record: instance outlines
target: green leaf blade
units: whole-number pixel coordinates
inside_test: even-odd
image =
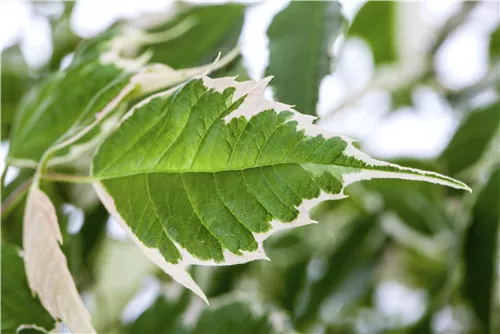
[[[105,205],[137,239],[139,244],[155,254],[156,259],[171,269],[193,264],[217,265],[243,263],[254,260],[267,258],[263,248],[263,240],[278,230],[314,223],[309,216],[309,210],[323,200],[344,198],[343,189],[350,183],[373,178],[399,178],[432,182],[463,189],[469,188],[460,182],[433,172],[427,172],[378,161],[363,154],[353,147],[350,139],[329,133],[312,124],[314,117],[298,113],[286,105],[263,99],[263,92],[268,80],[237,82],[231,78],[211,79],[204,77],[191,81],[174,92],[161,93],[146,100],[129,112],[117,130],[102,143],[93,159],[93,176],[99,180],[95,185]]]

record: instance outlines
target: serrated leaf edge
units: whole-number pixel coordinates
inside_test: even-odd
[[[207,302],[206,296],[186,271],[185,267],[193,264],[215,266],[240,264],[261,259],[269,260],[263,247],[264,240],[275,233],[282,230],[315,223],[309,216],[311,209],[321,202],[328,200],[335,200],[348,197],[344,194],[345,187],[357,181],[381,178],[395,178],[430,182],[470,191],[469,187],[461,182],[437,173],[408,168],[374,159],[355,148],[352,139],[329,132],[313,124],[315,117],[298,113],[288,105],[270,100],[264,99],[264,90],[272,77],[257,81],[238,82],[232,77],[212,79],[202,75],[203,84],[208,88],[221,92],[230,87],[235,88],[233,102],[246,95],[245,100],[237,109],[224,118],[227,125],[235,117],[244,117],[248,120],[259,113],[270,109],[278,111],[286,110],[292,112],[294,116],[288,121],[298,121],[298,130],[303,129],[308,136],[322,135],[326,138],[340,137],[347,142],[347,146],[343,153],[361,160],[372,167],[393,167],[400,170],[396,172],[357,168],[350,172],[348,166],[342,174],[343,182],[343,189],[337,194],[327,194],[323,190],[317,198],[303,200],[297,209],[299,213],[294,221],[285,223],[275,220],[270,222],[271,227],[267,232],[261,233],[251,232],[258,245],[256,250],[251,252],[241,251],[241,255],[237,255],[225,249],[223,253],[224,261],[219,263],[212,260],[204,261],[197,259],[177,243],[173,242],[182,257],[179,263],[173,264],[166,261],[157,249],[148,248],[138,239],[118,212],[113,200],[101,182],[95,182],[94,187],[104,205],[145,252],[149,258],[180,283],[194,292]],[[124,117],[120,124],[133,114],[139,107],[146,104],[154,98],[171,94],[176,88],[167,91],[158,93],[151,96],[132,108]]]

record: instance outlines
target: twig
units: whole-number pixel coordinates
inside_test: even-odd
[[[27,192],[31,184],[32,184],[33,178],[30,178],[24,182],[10,194],[10,195],[1,205],[1,216],[2,218],[9,214],[11,210],[15,207],[24,196]]]

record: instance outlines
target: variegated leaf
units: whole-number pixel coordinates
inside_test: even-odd
[[[400,166],[372,159],[355,148],[350,139],[330,133],[313,124],[314,117],[297,113],[290,106],[264,99],[263,92],[269,80],[238,82],[231,78],[212,79],[204,77],[189,82],[177,90],[154,95],[130,110],[119,127],[100,146],[93,159],[93,177],[99,180],[94,186],[107,208],[154,261],[177,280],[204,298],[201,291],[185,270],[189,264],[214,265],[229,265],[267,258],[262,242],[276,231],[313,223],[309,216],[309,210],[321,201],[345,198],[344,188],[354,182],[376,178],[397,178],[432,182],[460,189],[469,189],[465,184],[440,174]]]
[[[196,75],[206,73],[225,65],[237,56],[238,49],[231,51],[219,62],[199,67],[175,70],[163,64],[147,64],[152,54],[146,51],[139,56],[138,51],[145,46],[178,37],[190,29],[194,23],[189,20],[184,20],[169,30],[160,32],[150,33],[139,29],[127,27],[113,30],[83,44],[75,53],[73,62],[66,70],[55,73],[32,90],[24,99],[14,121],[9,152],[7,160],[10,164],[23,167],[35,167],[49,148],[54,148],[51,164],[58,164],[70,161],[97,145],[116,122],[121,111],[120,105],[124,101],[181,83]]]

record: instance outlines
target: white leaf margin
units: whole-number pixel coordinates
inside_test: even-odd
[[[23,236],[23,255],[28,283],[31,291],[39,297],[41,303],[54,319],[62,321],[75,333],[96,333],[92,325],[90,314],[83,304],[67,264],[65,256],[60,247],[62,243],[62,235],[59,227],[55,208],[47,195],[34,184],[31,188],[28,195],[24,219]]]
[[[267,256],[263,247],[264,240],[279,231],[315,223],[310,216],[310,210],[323,201],[343,199],[347,197],[344,193],[345,187],[353,183],[363,180],[386,178],[424,181],[444,185],[463,190],[472,191],[469,187],[461,182],[437,173],[404,167],[394,164],[373,159],[353,146],[353,140],[348,137],[332,133],[312,123],[316,117],[299,113],[290,106],[279,102],[269,100],[264,98],[264,91],[272,77],[268,77],[263,80],[239,82],[233,77],[211,79],[205,75],[199,76],[207,88],[222,92],[227,88],[235,88],[233,102],[246,95],[245,99],[239,107],[223,119],[227,125],[233,118],[244,117],[249,120],[254,116],[266,110],[289,111],[294,115],[286,122],[297,121],[299,130],[303,129],[308,136],[314,136],[321,135],[326,138],[339,137],[348,143],[343,154],[354,157],[375,168],[390,166],[400,171],[382,171],[368,168],[364,169],[344,167],[342,172],[343,188],[338,194],[329,194],[322,191],[317,198],[303,200],[297,208],[298,216],[294,221],[286,223],[276,220],[270,222],[271,227],[267,232],[259,233],[251,232],[258,245],[255,251],[241,251],[242,255],[237,255],[225,249],[223,253],[224,261],[219,263],[212,260],[206,261],[195,258],[185,249],[177,243],[173,241],[182,258],[177,264],[168,263],[156,248],[149,248],[140,241],[117,211],[113,198],[108,194],[103,184],[97,181],[92,184],[102,202],[107,209],[150,259],[178,282],[195,293],[208,303],[207,297],[185,269],[191,265],[219,266],[241,264],[256,260],[270,260]],[[140,107],[157,97],[170,95],[177,87],[155,94],[145,99],[131,109],[122,119],[118,127]]]

